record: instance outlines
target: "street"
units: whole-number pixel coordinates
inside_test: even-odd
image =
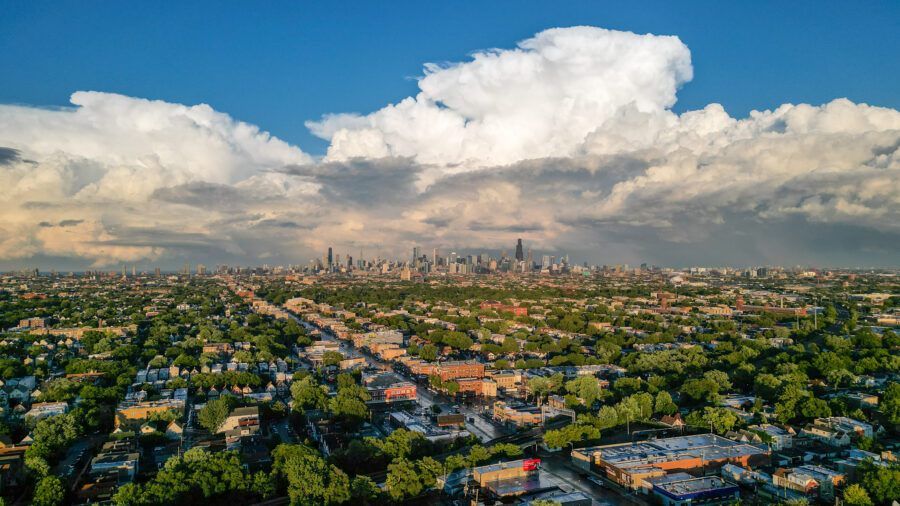
[[[466,428],[481,441],[488,441],[508,434],[503,428],[482,417],[482,412],[474,406],[467,406],[441,394],[435,395],[429,392],[426,385],[417,384],[417,398],[419,405],[426,409],[430,410],[432,405],[438,405],[443,413],[452,413],[452,406],[460,405],[459,413],[464,414]],[[343,340],[338,339],[335,335],[326,329],[320,328],[310,323],[298,318],[292,314],[293,318],[305,327],[307,331],[318,330],[321,334],[321,340],[338,342],[340,351],[348,358],[364,358],[369,366],[381,370],[392,370],[392,365],[370,354],[362,352]],[[395,373],[411,382],[416,383],[415,380],[399,373]]]
[[[587,479],[581,477],[581,473],[571,466],[569,455],[564,452],[552,452],[541,451],[537,453],[541,460],[541,469],[550,475],[563,491],[568,492],[580,491],[586,494],[593,499],[592,505],[611,506],[625,504],[646,506],[650,503],[639,496],[631,495],[624,495],[617,491],[597,484]]]

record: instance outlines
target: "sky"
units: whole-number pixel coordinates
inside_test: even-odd
[[[0,183],[10,190],[0,197],[0,269],[115,267],[123,263],[145,269],[194,263],[243,265],[304,263],[331,245],[344,254],[407,257],[413,246],[460,252],[511,252],[519,236],[537,253],[559,254],[596,264],[896,266],[900,263],[900,97],[896,85],[900,76],[900,4],[828,2],[517,2],[413,2],[205,3],[23,2],[6,5],[0,26]]]

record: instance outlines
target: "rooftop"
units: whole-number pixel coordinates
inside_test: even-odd
[[[682,496],[698,494],[705,492],[716,491],[738,491],[738,487],[730,483],[719,477],[712,476],[697,478],[690,477],[686,479],[675,480],[662,483],[654,483],[654,489],[658,489],[667,495],[676,496]]]
[[[706,461],[727,459],[768,453],[766,445],[758,445],[737,442],[712,434],[694,435],[655,440],[634,444],[625,444],[586,448],[576,451],[589,455],[599,453],[602,460],[620,468],[627,468],[651,465],[655,463],[699,458]]]

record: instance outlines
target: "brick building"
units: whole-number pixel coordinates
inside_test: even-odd
[[[484,365],[473,361],[449,361],[438,364],[434,369],[433,373],[439,376],[442,381],[446,381],[455,380],[459,378],[482,378],[484,375]]]
[[[364,378],[363,383],[372,398],[370,402],[376,403],[381,402],[415,401],[417,397],[417,392],[416,387],[413,383],[404,380],[392,373],[384,373]]]

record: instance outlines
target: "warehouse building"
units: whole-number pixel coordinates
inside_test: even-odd
[[[669,475],[653,478],[647,480],[653,494],[663,506],[687,506],[697,504],[709,505],[724,504],[733,504],[739,499],[740,491],[737,485],[726,481],[720,477],[712,476],[696,478],[686,473],[674,473]]]
[[[598,474],[622,486],[637,489],[646,485],[645,480],[677,472],[690,472],[701,475],[713,472],[728,463],[745,467],[751,467],[768,464],[770,453],[766,445],[735,442],[713,434],[703,434],[662,439],[636,443],[630,443],[575,449],[571,455],[573,464],[580,469]]]

